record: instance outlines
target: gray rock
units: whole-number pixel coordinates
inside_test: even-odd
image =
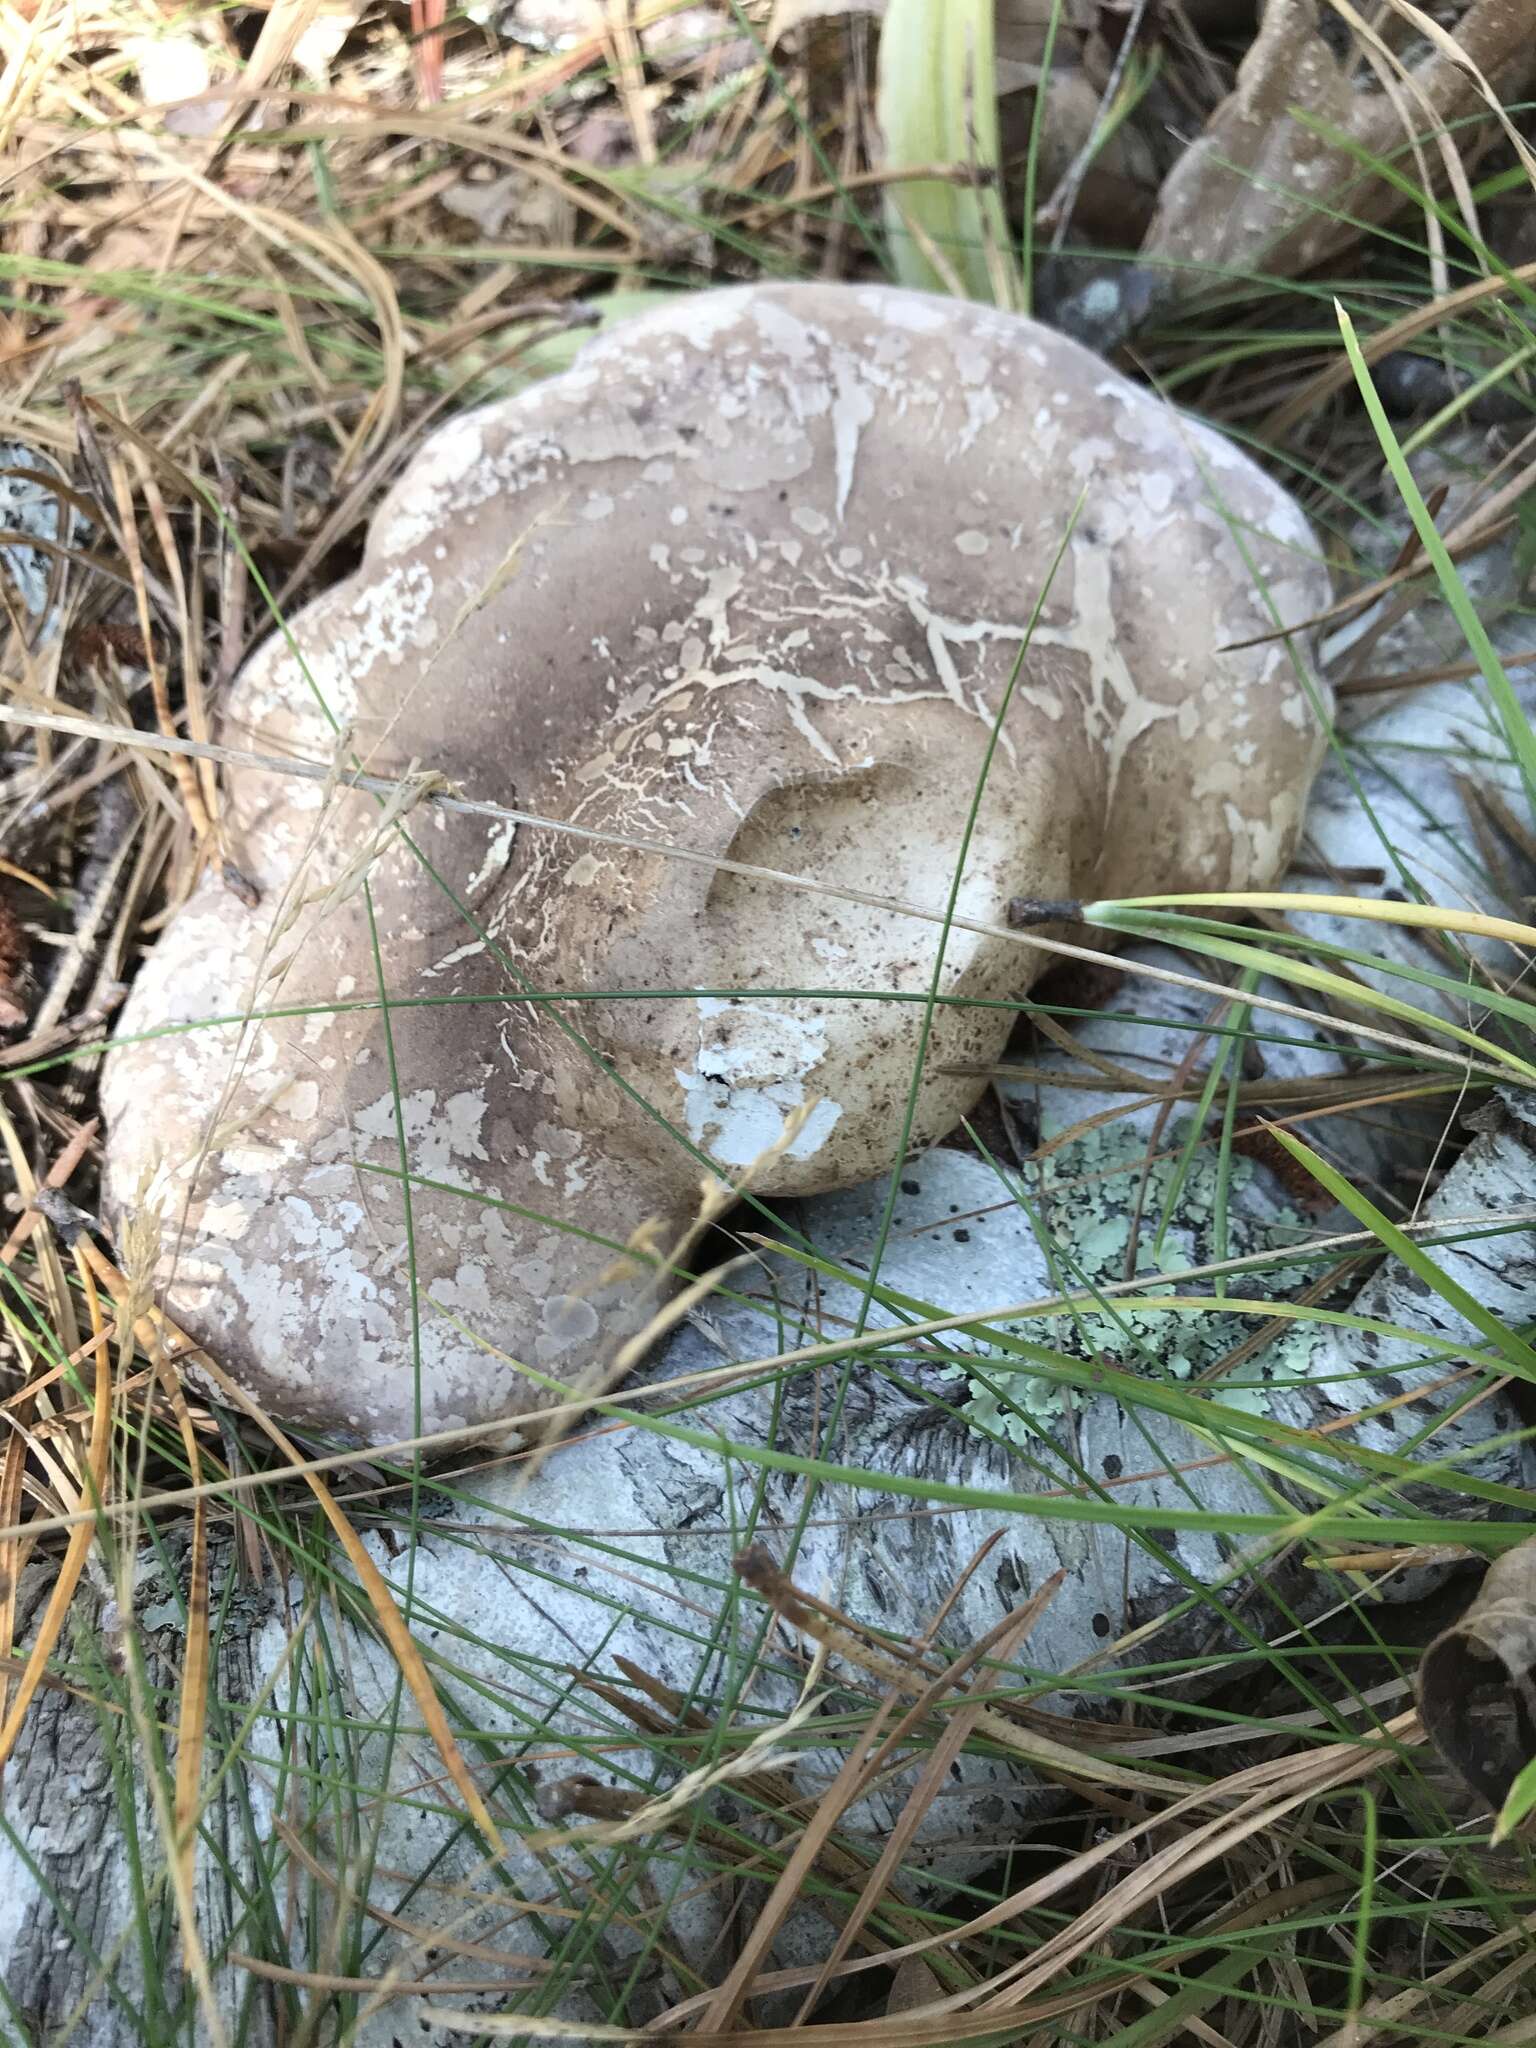
[[[62,565],[49,543],[67,547],[79,536],[80,516],[40,479],[52,474],[51,465],[33,449],[18,441],[0,441],[0,526],[10,537],[0,542],[0,570],[34,640],[48,636],[56,622],[51,600],[60,585]]]

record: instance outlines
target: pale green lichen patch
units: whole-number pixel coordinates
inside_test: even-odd
[[[1018,1184],[1037,1230],[1046,1241],[1062,1292],[1092,1292],[1123,1282],[1134,1228],[1136,1276],[1175,1273],[1229,1259],[1283,1251],[1305,1233],[1303,1218],[1282,1197],[1271,1178],[1242,1156],[1233,1156],[1225,1188],[1216,1147],[1201,1145],[1186,1164],[1179,1158],[1185,1131],[1175,1128],[1148,1169],[1146,1138],[1122,1125],[1108,1125],[1050,1154],[1037,1175]],[[1186,1381],[1203,1376],[1257,1328],[1254,1318],[1212,1306],[1188,1312],[1142,1307],[1134,1295],[1114,1295],[1095,1306],[1040,1320],[999,1324],[998,1329],[1074,1359],[1100,1361],[1137,1373]],[[957,1363],[945,1376],[969,1382],[965,1414],[990,1431],[1021,1443],[1047,1429],[1063,1410],[1063,1395],[1022,1360],[981,1335],[951,1345],[986,1361],[984,1380]],[[1269,1387],[1305,1377],[1315,1339],[1309,1325],[1281,1324],[1258,1354],[1210,1383],[1210,1396],[1249,1413],[1265,1410]],[[1311,1277],[1304,1267],[1284,1263],[1226,1283],[1228,1293],[1246,1298],[1286,1299]],[[1205,1279],[1159,1291],[1210,1297],[1215,1283]],[[1177,1188],[1172,1218],[1158,1251],[1158,1235],[1171,1194]],[[1219,1204],[1225,1206],[1225,1240],[1218,1226]]]

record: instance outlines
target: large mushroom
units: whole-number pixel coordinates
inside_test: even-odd
[[[769,285],[685,297],[595,341],[570,372],[438,431],[382,505],[361,568],[270,641],[231,691],[223,738],[260,754],[337,761],[329,783],[245,767],[232,778],[231,829],[265,902],[252,911],[211,876],[177,916],[140,973],[104,1077],[111,1209],[159,1208],[170,1311],[276,1415],[371,1442],[524,1414],[605,1363],[655,1303],[655,1264],[615,1258],[641,1224],[662,1247],[692,1215],[702,1173],[738,1177],[798,1110],[804,1120],[755,1185],[768,1195],[848,1187],[896,1165],[910,1075],[927,1044],[910,1144],[931,1145],[965,1113],[982,1084],[946,1071],[995,1059],[1035,960],[995,932],[1009,900],[1264,884],[1285,868],[1323,742],[1295,643],[1223,650],[1323,607],[1328,581],[1296,504],[1232,446],[1058,335],[1010,314],[879,287]],[[348,786],[352,765],[391,777],[419,762],[478,798],[571,822],[588,838],[454,812],[407,782],[396,802]],[[953,927],[666,857],[658,843],[945,912],[961,857]]]

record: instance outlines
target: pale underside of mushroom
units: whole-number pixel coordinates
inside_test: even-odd
[[[1322,747],[1304,641],[1233,647],[1322,609],[1328,582],[1304,516],[1244,455],[1064,339],[1015,316],[881,288],[786,284],[690,296],[594,341],[571,372],[434,434],[376,515],[363,566],[268,643],[230,693],[223,739],[257,753],[338,761],[331,785],[242,768],[230,782],[230,847],[265,897],[253,912],[210,876],[175,919],[137,980],[104,1081],[112,1210],[160,1212],[169,1309],[276,1415],[375,1442],[523,1413],[601,1370],[656,1305],[656,1272],[615,1258],[647,1219],[664,1245],[692,1215],[702,1177],[736,1178],[799,1113],[798,1132],[756,1183],[769,1196],[854,1186],[898,1164],[914,1061],[927,1051],[909,1142],[920,1149],[953,1129],[984,1083],[942,1071],[996,1058],[1039,956],[939,916],[998,926],[1010,901],[1264,883],[1285,868]],[[585,838],[345,790],[347,768],[399,775],[418,762],[478,798],[583,827]],[[664,844],[919,906],[929,920],[623,846]]]

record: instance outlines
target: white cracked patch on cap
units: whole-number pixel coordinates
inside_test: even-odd
[[[444,524],[453,488],[482,463],[484,445],[480,419],[473,413],[445,424],[430,437],[412,463],[405,488],[387,498],[375,520],[371,541],[377,552],[387,560],[418,545]]]
[[[699,997],[700,1043],[693,1070],[675,1069],[675,1077],[683,1092],[685,1121],[694,1142],[725,1166],[747,1166],[780,1140],[786,1119],[813,1098],[807,1080],[826,1056],[828,1035],[822,1018],[798,1018],[788,1012],[724,999]],[[839,1103],[818,1100],[784,1155],[794,1161],[806,1160],[822,1148],[843,1114]]]

